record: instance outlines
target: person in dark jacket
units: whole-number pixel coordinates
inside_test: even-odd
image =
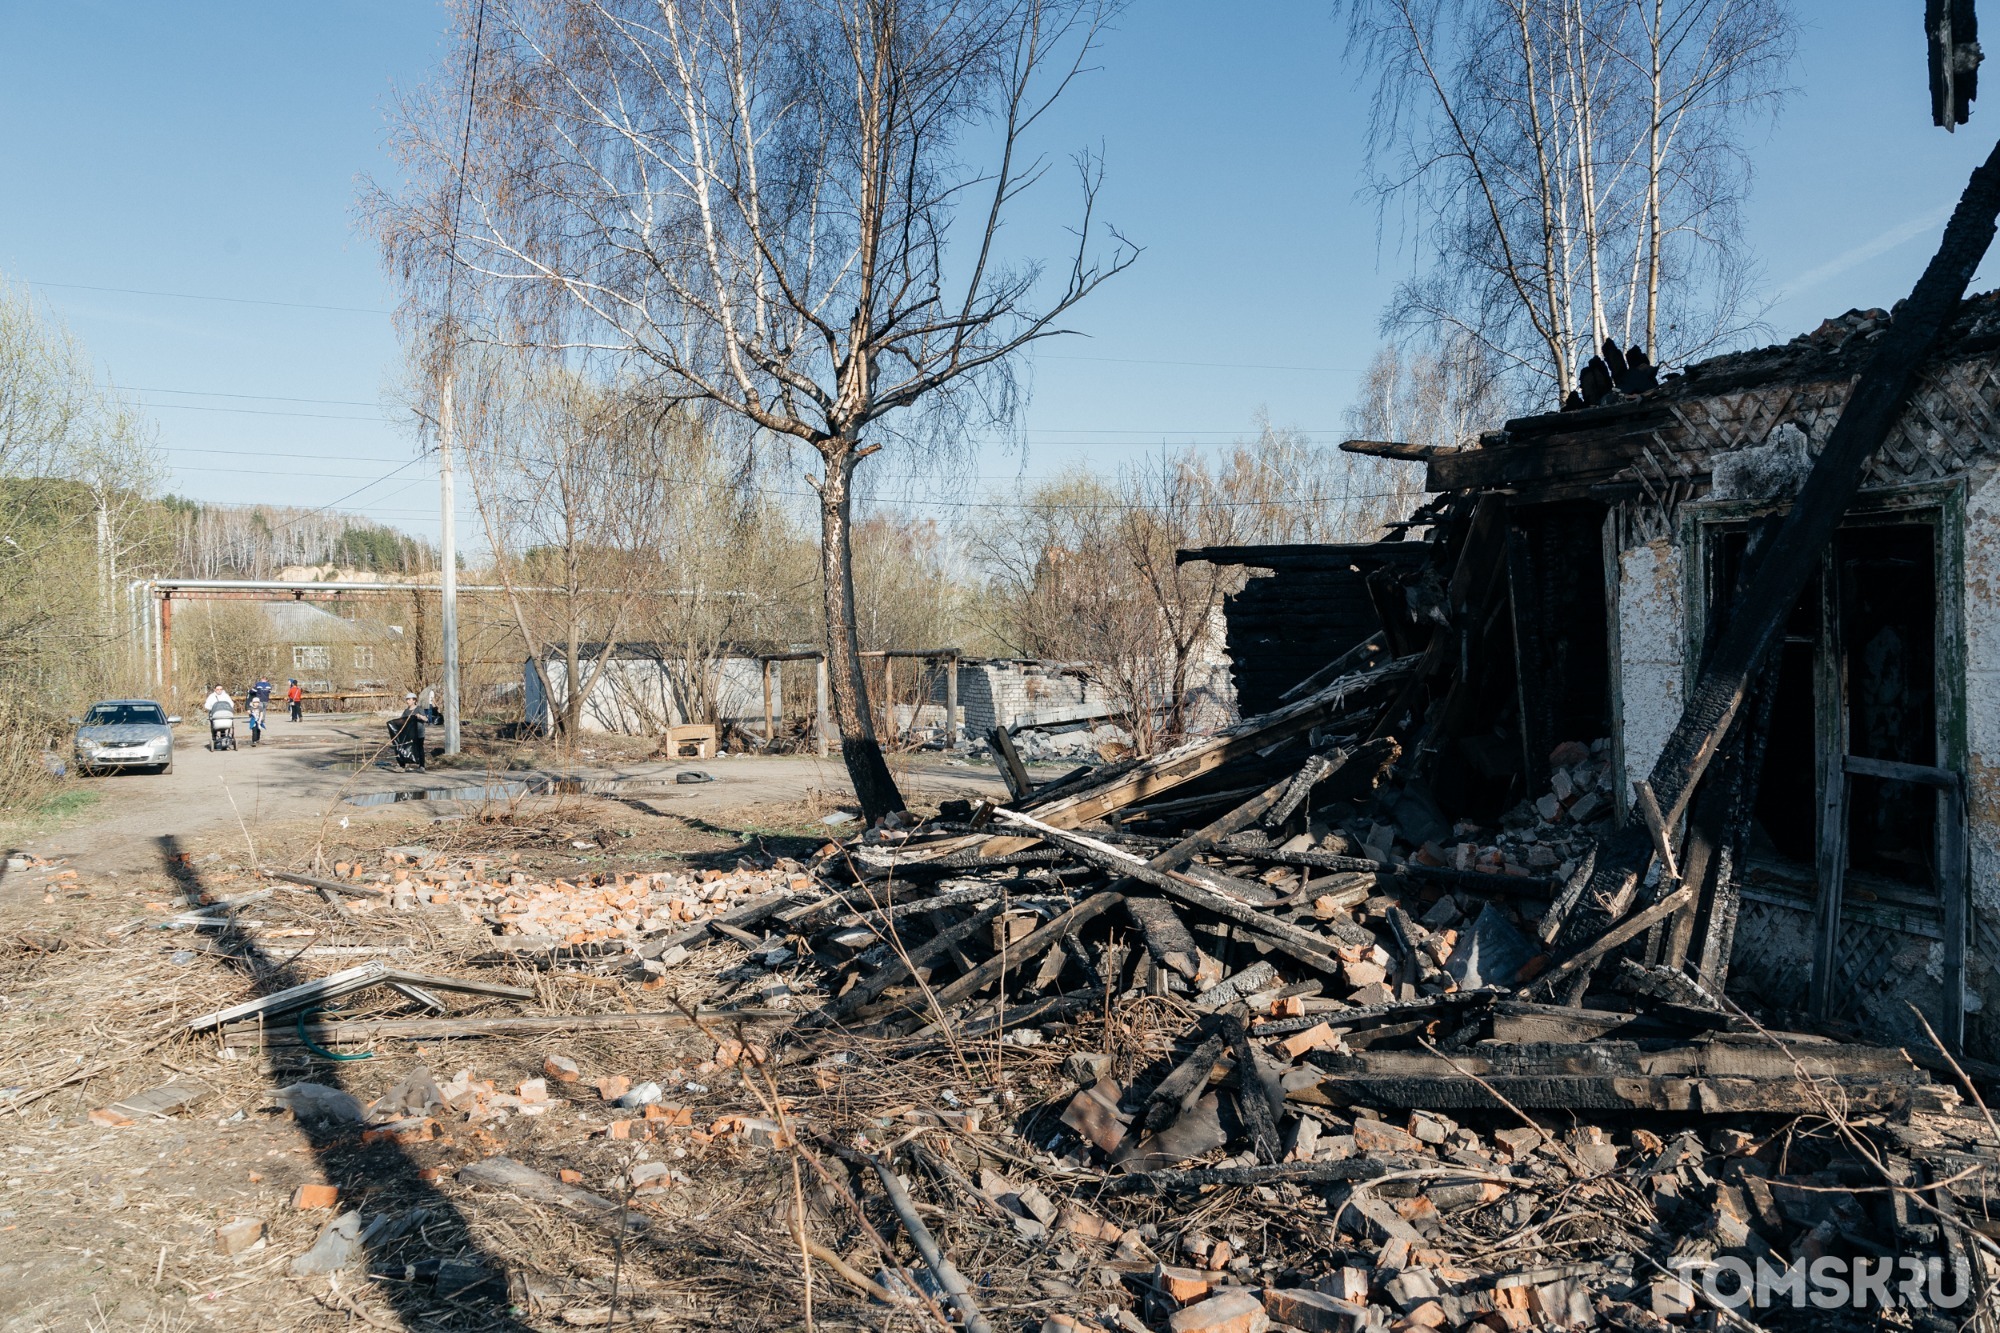
[[[425,714],[414,693],[406,693],[404,710],[387,724],[394,747],[398,767],[413,767],[420,771],[426,770],[425,743]]]

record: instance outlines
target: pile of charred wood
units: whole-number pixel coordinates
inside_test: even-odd
[[[1565,782],[1525,808],[1507,853],[1461,822],[1441,847],[1396,781],[1405,752],[1384,723],[1407,715],[1422,658],[1352,662],[1281,709],[1166,753],[1074,775],[1000,807],[956,807],[951,822],[871,832],[824,857],[818,870],[852,910],[821,926],[821,956],[845,957],[801,1028],[1053,1048],[1076,1086],[1053,1103],[1063,1128],[1045,1155],[1057,1176],[1017,1188],[990,1170],[981,1195],[1053,1245],[1101,1241],[1131,1327],[1371,1327],[1611,1325],[1653,1328],[1703,1306],[1702,1275],[1743,1256],[1786,1267],[1831,1255],[1935,1257],[1946,1301],[1969,1289],[1986,1186],[2000,1134],[1898,1049],[1768,1031],[1676,969],[1644,962],[1634,939],[1681,904],[1674,894],[1591,935],[1574,932],[1595,841],[1569,813],[1596,791],[1589,745],[1552,757]],[[1131,1232],[1126,1196],[1192,1198],[1234,1186],[1248,1208],[1325,1216],[1314,1272],[1190,1225]],[[1113,1002],[1181,1025],[1167,1053],[1088,1049]],[[1556,875],[1530,870],[1521,840],[1562,849]]]
[[[1243,1247],[1168,1216],[1122,1236],[1107,1289],[1153,1259],[1144,1288],[1173,1333],[1227,1329],[1581,1325],[1659,1328],[1662,1315],[1754,1330],[1782,1310],[1852,1308],[1863,1321],[1963,1326],[1932,1275],[1949,1268],[1986,1322],[2000,1264],[1990,1206],[2000,1133],[1953,1054],[1962,1038],[1963,918],[1946,919],[1944,1026],[1926,1051],[1775,1031],[1722,998],[1736,921],[1729,849],[1764,721],[1749,700],[1786,622],[1990,242],[2000,210],[2000,149],[1968,184],[1938,253],[1879,341],[1790,508],[1753,532],[1732,602],[1650,774],[1631,777],[1629,819],[1611,829],[1596,746],[1535,752],[1536,718],[1517,719],[1526,775],[1549,788],[1488,831],[1454,823],[1430,801],[1431,778],[1481,766],[1494,676],[1480,665],[1511,654],[1518,683],[1548,670],[1503,617],[1509,561],[1506,485],[1445,494],[1398,527],[1427,533],[1422,557],[1364,574],[1382,631],[1291,689],[1277,708],[1182,747],[945,814],[946,827],[874,830],[839,853],[853,887],[828,943],[854,951],[830,978],[833,997],[803,1023],[919,1038],[1073,1043],[1094,1014],[1147,998],[1182,1024],[1171,1051],[1072,1050],[1062,1138],[1042,1145],[1046,1178],[1077,1187],[1060,1209],[1038,1184],[980,1190],[1026,1223],[1104,1238],[1122,1225],[1076,1224],[1084,1200],[1200,1193],[1205,1216],[1226,1208],[1205,1191],[1247,1188],[1272,1230],[1312,1226],[1315,1273],[1270,1260],[1246,1270]],[[1705,1281],[1699,1300],[1679,1276],[1732,1270],[1736,1299]],[[1114,1322],[1155,1328],[1121,1306]]]
[[[921,1036],[949,1025],[961,1037],[1005,1033],[1031,1045],[1041,1028],[1130,993],[1182,1001],[1210,1051],[1278,1053],[1282,1072],[1304,1060],[1324,1098],[1381,1107],[1472,1106],[1798,1112],[1811,1109],[1792,1063],[1732,1055],[1747,1043],[1776,1051],[1743,1016],[1681,971],[1641,961],[1627,945],[1683,904],[1675,893],[1593,935],[1571,930],[1596,858],[1553,792],[1530,804],[1543,834],[1571,853],[1548,874],[1534,873],[1536,829],[1518,828],[1504,853],[1487,831],[1460,822],[1448,846],[1407,832],[1412,795],[1392,782],[1404,747],[1381,732],[1424,665],[1407,657],[1344,672],[1281,709],[1159,755],[1078,773],[1005,805],[951,809],[957,820],[865,833],[819,867],[823,877],[845,866],[849,907],[824,936],[848,960],[827,983],[833,997],[804,1022]],[[1827,1069],[1862,1107],[1885,1108],[1925,1081],[1902,1055],[1848,1048]],[[1596,795],[1567,781],[1571,810]],[[1792,1045],[1821,1052],[1825,1041],[1799,1037]]]

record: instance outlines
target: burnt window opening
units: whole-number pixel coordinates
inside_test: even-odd
[[[1931,523],[1859,523],[1839,531],[1827,568],[1836,576],[1831,608],[1820,575],[1805,589],[1787,621],[1769,686],[1771,715],[1748,839],[1752,862],[1788,868],[1796,877],[1814,873],[1821,836],[1818,821],[1823,792],[1810,775],[1837,770],[1843,753],[1931,767],[1938,763],[1937,660],[1938,600],[1936,529]],[[1849,778],[1846,812],[1846,864],[1851,883],[1935,894],[1937,812],[1935,792],[1915,784],[1858,775]],[[1736,525],[1710,530],[1706,572],[1708,645],[1716,643],[1739,590],[1749,528]],[[1840,698],[1821,699],[1823,654],[1837,657]],[[1823,606],[1832,611],[1832,623],[1823,623]]]

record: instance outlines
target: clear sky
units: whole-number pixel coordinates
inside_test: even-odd
[[[442,16],[428,0],[337,0],[325,5],[0,2],[0,275],[32,291],[85,339],[107,377],[133,389],[157,419],[175,492],[206,500],[336,506],[435,534],[436,473],[383,403],[399,372],[389,286],[354,212],[361,177],[384,172],[382,107],[394,86],[422,79],[441,52]],[[1036,355],[1024,455],[994,451],[978,467],[993,482],[1051,471],[1079,456],[1105,465],[1160,442],[1219,444],[1251,433],[1258,412],[1331,443],[1378,336],[1378,314],[1407,257],[1379,243],[1373,206],[1356,198],[1367,108],[1343,57],[1343,32],[1326,3],[1137,0],[1046,140],[1057,154],[1087,143],[1109,159],[1101,211],[1147,248],[1138,266],[1101,291],[1073,322],[1090,334]],[[1809,0],[1793,80],[1799,91],[1775,127],[1755,134],[1748,238],[1766,270],[1770,325],[1785,338],[1851,306],[1887,305],[1907,292],[1968,174],[2000,134],[2000,87],[1975,107],[1972,123],[1952,136],[1929,125],[1919,0]]]

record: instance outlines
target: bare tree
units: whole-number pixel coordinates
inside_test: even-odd
[[[1026,655],[1080,664],[1118,703],[1121,718],[1142,752],[1186,733],[1197,670],[1214,647],[1220,599],[1240,583],[1239,569],[1175,559],[1180,549],[1240,540],[1246,515],[1277,497],[1233,498],[1205,459],[1194,449],[1169,449],[1141,458],[1108,479],[1079,469],[1031,489],[1018,508],[988,522],[974,543],[989,578],[995,635]]]
[[[40,794],[49,778],[42,758],[67,713],[116,684],[131,662],[117,650],[128,626],[119,614],[118,572],[136,566],[161,513],[147,495],[157,471],[150,428],[128,402],[99,384],[83,344],[25,295],[0,284],[0,806],[11,806]]]
[[[1405,466],[1350,454],[1314,442],[1301,433],[1260,419],[1257,437],[1228,447],[1218,461],[1216,483],[1231,514],[1236,540],[1255,544],[1371,542],[1380,538],[1384,524],[1406,517],[1422,496],[1420,477]],[[1403,367],[1419,363],[1392,350],[1378,353],[1348,418],[1353,433],[1371,438],[1407,439],[1419,431],[1428,439],[1432,420],[1406,422],[1400,411],[1385,418],[1377,409],[1388,381],[1399,384]]]
[[[569,368],[490,348],[481,356],[460,358],[460,439],[497,577],[560,734],[575,737],[585,705],[626,635],[640,601],[656,593],[662,520],[668,512],[676,421],[663,422],[617,391],[584,378]],[[556,690],[543,661],[551,647],[562,655],[563,688]]]
[[[974,534],[973,547],[988,577],[989,631],[1014,654],[1078,665],[1115,701],[1119,717],[1142,750],[1151,750],[1156,737],[1162,649],[1159,618],[1120,548],[1119,527],[1128,503],[1114,480],[1079,469],[1030,488],[1015,506],[993,516]]]
[[[1078,158],[1083,200],[1067,264],[1047,281],[1041,263],[1004,260],[1001,225],[1018,197],[1047,173],[1026,139],[1079,72],[1116,0],[492,0],[461,21],[461,41],[486,43],[470,145],[461,150],[452,99],[440,92],[404,105],[402,144],[415,186],[380,211],[391,255],[415,279],[460,264],[524,336],[637,360],[664,402],[709,402],[753,429],[816,451],[823,615],[835,717],[856,794],[871,819],[901,807],[867,709],[855,616],[851,523],[856,465],[891,441],[950,442],[968,421],[1004,422],[1014,408],[1013,355],[1032,341],[1062,332],[1062,316],[1137,256],[1117,235],[1101,253],[1093,208],[1100,173],[1093,158]]]
[[[1750,177],[1742,137],[1755,113],[1778,109],[1795,24],[1787,0],[1348,0],[1350,55],[1378,80],[1371,134],[1371,185],[1382,205],[1406,204],[1418,227],[1424,269],[1399,289],[1388,317],[1393,328],[1431,332],[1442,345],[1468,338],[1530,397],[1559,399],[1607,336],[1642,337],[1655,363],[1686,360],[1747,329],[1748,260],[1739,243],[1739,211]]]
[[[1462,334],[1438,340],[1421,337],[1378,349],[1346,414],[1352,435],[1363,439],[1399,441],[1443,448],[1465,447],[1513,413],[1505,381],[1492,370],[1480,344]],[[1402,460],[1346,455],[1350,460],[1354,502],[1343,511],[1352,523],[1342,540],[1375,540],[1389,522],[1409,517],[1422,500],[1422,469]]]

